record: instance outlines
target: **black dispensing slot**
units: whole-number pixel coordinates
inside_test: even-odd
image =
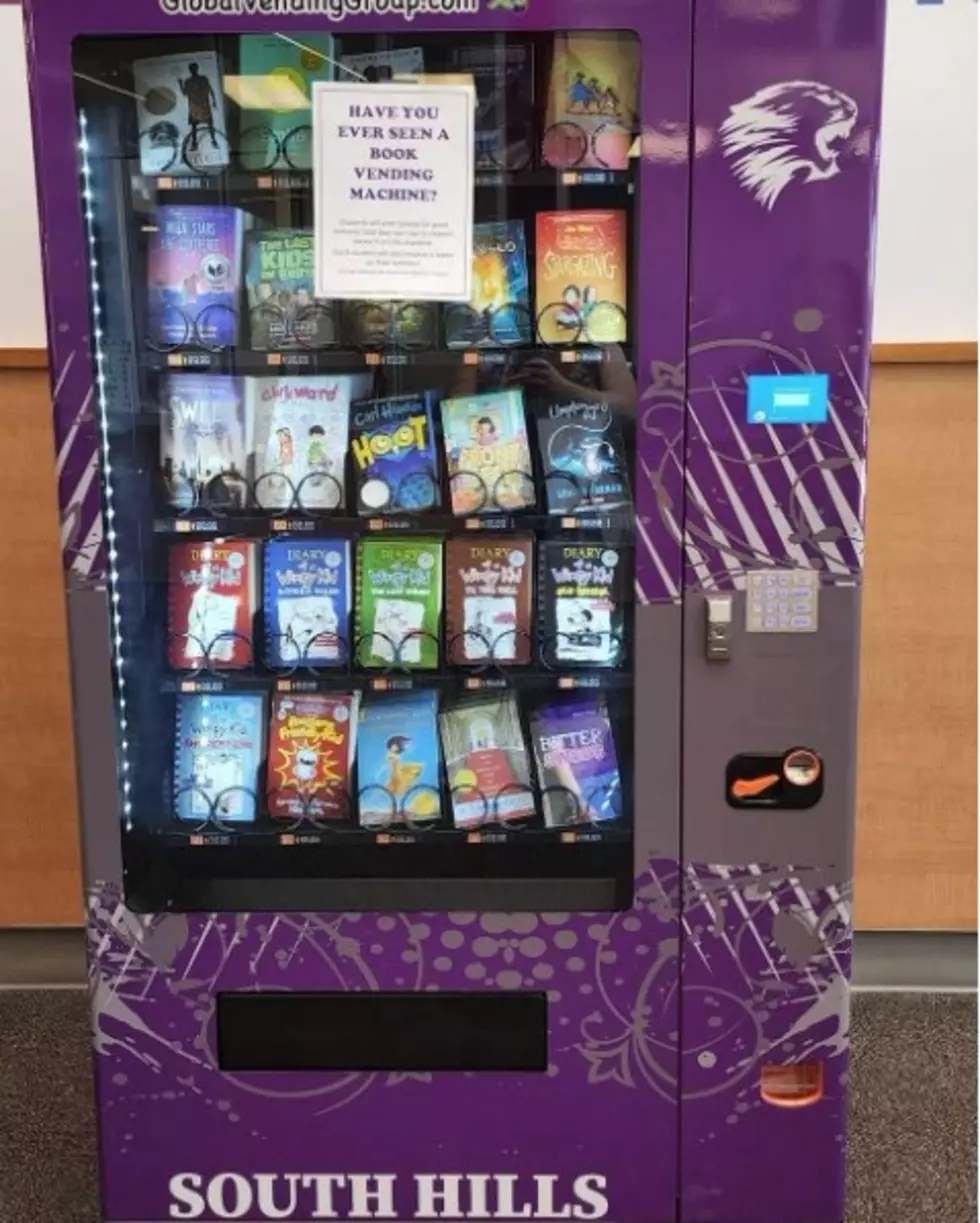
[[[547,998],[544,992],[447,992],[432,994],[401,991],[381,993],[351,992],[282,993],[232,992],[217,995],[218,1065],[223,1071],[442,1071],[545,1072],[548,1064]]]

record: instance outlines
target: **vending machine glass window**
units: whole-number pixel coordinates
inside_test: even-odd
[[[635,361],[633,357],[641,42],[631,31],[452,35],[294,34],[76,40],[74,70],[102,450],[126,902],[135,910],[460,908],[586,911],[629,908],[633,897]],[[440,82],[471,85],[474,101],[472,293],[468,302],[336,299],[315,294],[315,195],[331,168],[317,162],[310,99],[317,82],[341,80],[365,91]],[[364,199],[410,199],[418,176],[399,161],[378,160]]]

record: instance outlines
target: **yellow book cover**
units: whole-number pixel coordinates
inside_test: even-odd
[[[561,168],[575,166],[626,170],[637,120],[639,68],[639,44],[634,35],[620,32],[572,33],[556,34],[550,77],[543,151],[546,163]]]

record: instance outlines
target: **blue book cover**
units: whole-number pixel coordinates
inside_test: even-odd
[[[530,287],[524,223],[520,219],[479,223],[474,225],[471,298],[467,308],[449,307],[446,312],[446,341],[449,348],[468,347],[528,345],[531,341]]]
[[[265,576],[264,605],[266,613],[267,659],[269,667],[284,667],[298,664],[325,667],[344,666],[347,661],[351,586],[350,573],[350,544],[346,538],[304,540],[272,540],[265,547]]]
[[[393,822],[427,822],[438,819],[441,813],[440,788],[440,748],[437,720],[438,693],[430,691],[421,691],[388,698],[361,707],[357,742],[358,794],[359,821],[364,827],[383,826]]]
[[[186,696],[178,697],[174,780],[175,806],[177,819],[202,823],[210,817],[223,822],[252,822],[256,819],[258,799],[258,774],[263,752],[264,695],[259,694]]]
[[[358,496],[358,512],[363,515],[398,512],[415,512],[438,508],[441,502],[434,425],[434,391],[419,394],[355,401],[351,411],[350,447]]]

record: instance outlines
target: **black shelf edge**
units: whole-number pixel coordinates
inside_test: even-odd
[[[464,671],[375,672],[339,670],[334,674],[269,674],[250,672],[176,674],[162,679],[161,689],[165,694],[212,695],[253,692],[300,695],[314,693],[344,693],[359,689],[367,694],[407,692],[433,689],[455,691],[462,695],[484,692],[520,691],[625,691],[634,688],[633,670],[618,669],[584,668],[580,670],[553,671],[514,667],[505,669],[513,674],[501,674],[500,670],[482,674]]]

